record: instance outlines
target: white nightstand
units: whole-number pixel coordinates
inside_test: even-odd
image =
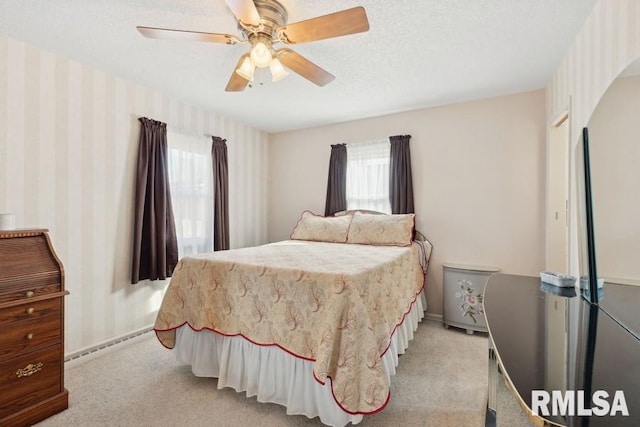
[[[476,331],[487,332],[483,311],[483,295],[485,286],[490,275],[499,272],[499,268],[491,266],[480,266],[445,263],[443,269],[444,321],[445,327],[453,326],[465,329],[469,335]]]

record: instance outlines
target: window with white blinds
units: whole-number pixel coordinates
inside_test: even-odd
[[[372,210],[391,214],[389,195],[390,141],[386,139],[363,143],[347,144],[347,165],[346,188],[347,210],[360,209]]]
[[[167,137],[169,152],[169,181],[177,234],[179,257],[199,253],[213,251],[213,184],[211,150],[211,141],[210,137],[188,135],[168,130]]]

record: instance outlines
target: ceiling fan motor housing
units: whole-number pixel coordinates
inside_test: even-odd
[[[276,28],[283,26],[287,23],[288,15],[286,8],[282,4],[275,0],[254,0],[254,3],[259,14],[262,27],[255,29],[255,33],[252,33],[244,28],[240,27],[240,30],[244,32],[248,39],[253,42],[253,37],[265,36],[271,39],[275,37]]]

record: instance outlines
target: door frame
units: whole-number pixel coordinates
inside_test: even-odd
[[[566,171],[564,183],[566,199],[565,214],[566,227],[565,236],[565,250],[564,271],[559,272],[567,274],[571,271],[571,246],[570,242],[571,238],[571,176],[573,172],[572,161],[573,158],[571,150],[572,144],[572,136],[570,108],[567,107],[553,120],[550,123],[547,128],[546,155],[546,163],[545,172],[546,176],[545,185],[546,196],[545,217],[545,270],[550,264],[549,254],[550,228],[551,208],[550,197],[551,193],[550,172],[550,146],[552,139],[552,134],[560,131],[558,127],[566,123],[567,127],[567,138],[565,142],[566,158]]]

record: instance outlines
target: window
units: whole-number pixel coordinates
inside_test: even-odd
[[[169,181],[177,234],[179,257],[204,252],[213,252],[213,183],[211,157],[211,142],[208,137],[187,135],[171,131],[167,131],[167,137],[169,152]]]
[[[391,213],[389,194],[390,143],[387,139],[358,144],[347,144],[347,166],[346,187],[347,209],[367,209],[387,213]]]

